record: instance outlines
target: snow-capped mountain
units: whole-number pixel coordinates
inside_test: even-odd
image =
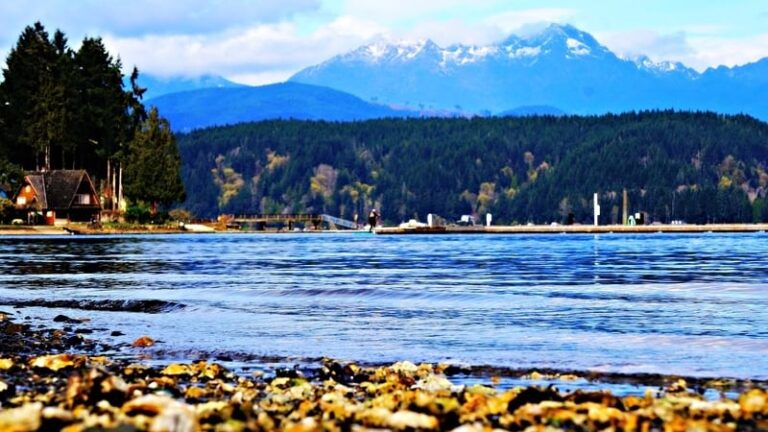
[[[563,56],[571,59],[583,57],[601,58],[613,55],[607,48],[601,45],[590,35],[570,26],[551,25],[544,31],[530,38],[521,38],[513,35],[499,44],[484,46],[453,45],[443,49],[429,39],[412,42],[389,43],[382,41],[359,48],[351,52],[334,58],[318,66],[307,69],[301,73],[310,73],[321,70],[337,62],[376,65],[387,65],[411,63],[417,61],[433,62],[445,69],[486,61],[506,61],[510,62],[534,60],[547,55]]]
[[[768,68],[768,60],[736,68],[719,68],[700,73],[678,62],[655,62],[646,57],[621,59],[589,34],[572,26],[552,24],[541,32],[526,37],[512,36],[498,43],[485,46],[465,45],[439,46],[430,40],[407,43],[373,43],[294,74],[291,81],[330,87],[376,102],[419,109],[441,109],[480,113],[505,111],[521,106],[553,106],[570,113],[588,114],[643,109],[694,109],[749,113],[768,119],[768,104],[753,102],[756,82],[761,97],[768,96],[768,77],[760,73]]]

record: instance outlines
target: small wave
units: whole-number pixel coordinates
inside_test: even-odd
[[[0,299],[0,304],[18,307],[33,307],[60,308],[101,311],[128,312],[136,312],[153,314],[170,312],[182,309],[186,307],[184,304],[168,301],[158,300],[50,300],[38,298],[40,299],[21,300],[13,299]]]

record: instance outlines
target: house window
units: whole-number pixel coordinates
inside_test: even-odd
[[[31,193],[32,191],[32,187],[30,185],[26,185],[24,189],[25,192],[27,193]]]
[[[26,197],[20,196],[18,197],[17,198],[17,205],[26,205],[27,202]]]
[[[77,194],[76,197],[75,203],[79,205],[89,205],[90,203],[90,195],[88,194]]]

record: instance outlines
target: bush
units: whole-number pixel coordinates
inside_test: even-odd
[[[168,213],[171,220],[178,222],[188,223],[193,219],[193,215],[187,210],[180,208],[172,210]]]
[[[0,222],[7,223],[14,218],[16,211],[13,203],[11,200],[4,198],[0,198]]]
[[[163,212],[158,212],[151,216],[149,223],[152,224],[158,225],[162,225],[166,223],[170,220],[170,217],[168,212],[162,211]]]
[[[126,222],[135,223],[145,224],[149,222],[151,217],[150,207],[139,202],[139,204],[135,204],[128,207],[127,208],[124,215]]]

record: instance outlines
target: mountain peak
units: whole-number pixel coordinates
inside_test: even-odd
[[[406,41],[402,40],[393,43],[385,40],[381,40],[370,44],[362,46],[355,50],[339,57],[344,60],[351,61],[362,61],[375,64],[379,63],[395,61],[408,61],[427,53],[439,53],[441,48],[430,39],[422,39],[415,41]]]
[[[679,62],[665,61],[655,61],[644,55],[641,56],[631,59],[639,69],[647,71],[656,74],[665,74],[676,73],[685,75],[689,78],[694,79],[700,75],[696,71]]]
[[[541,47],[543,51],[564,54],[569,57],[590,55],[594,56],[606,54],[610,51],[603,46],[590,34],[568,24],[557,24],[553,23],[540,32],[522,40],[526,45]]]

